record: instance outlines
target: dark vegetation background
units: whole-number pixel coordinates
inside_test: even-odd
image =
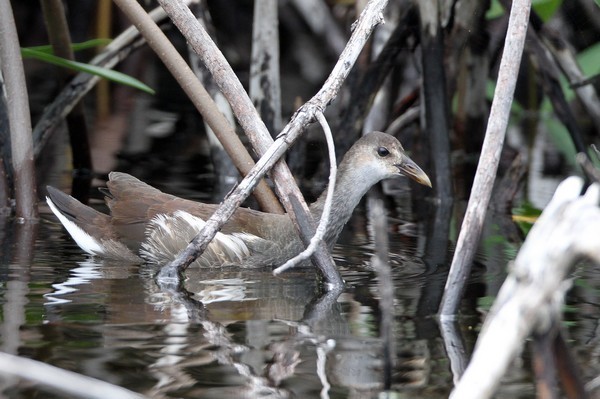
[[[375,105],[380,120],[370,126],[397,135],[433,179],[436,196],[454,195],[459,199],[467,198],[481,146],[508,15],[502,7],[503,1],[464,1],[451,3],[439,20],[439,39],[427,38],[416,6],[410,0],[389,3],[385,22],[355,67],[338,98],[326,112],[335,135],[339,154],[343,154],[362,131],[376,93],[381,90],[383,102]],[[156,90],[154,97],[113,83],[105,83],[85,100],[89,140],[91,145],[93,176],[103,178],[109,170],[124,169],[143,179],[164,180],[172,176],[205,184],[214,180],[204,178],[215,172],[207,158],[209,154],[200,117],[167,71],[148,49],[142,48],[120,64],[119,69],[140,79]],[[528,39],[528,50],[523,59],[511,126],[512,135],[507,140],[499,173],[501,178],[520,153],[519,162],[529,166],[531,147],[537,142],[544,147],[543,172],[552,175],[569,173],[575,169],[573,135],[577,135],[585,150],[598,140],[598,127],[569,88],[557,65],[550,65],[533,50]],[[311,27],[310,17],[302,14],[295,1],[281,1],[279,14],[282,102],[282,116],[284,121],[321,86],[342,48],[331,37],[347,38],[357,14],[355,2],[329,1],[327,7],[335,24],[320,32]],[[589,84],[597,88],[600,57],[598,42],[600,27],[599,7],[592,0],[534,1],[533,26],[543,40],[559,40],[577,56]],[[207,2],[217,42],[243,83],[247,86],[252,42],[252,1],[221,0]],[[73,43],[101,36],[102,31],[114,36],[129,24],[113,6],[109,18],[101,19],[97,1],[66,1],[66,10]],[[320,134],[310,132],[287,157],[310,201],[321,190],[327,171]],[[26,59],[26,72],[33,124],[62,85],[57,67]],[[48,44],[40,3],[35,1],[13,2],[22,47]],[[67,154],[46,149],[37,161],[38,182],[42,186],[53,168],[43,167],[47,162],[68,170]],[[553,79],[560,79],[559,93],[567,99],[567,108],[556,113],[556,102],[551,99]],[[185,41],[176,29],[165,24],[169,36],[184,55],[188,54]],[[428,113],[423,109],[427,91],[435,94]],[[435,185],[435,174],[450,182],[448,190]],[[93,55],[93,49],[75,54],[84,63]],[[434,160],[449,159],[448,168],[435,169]],[[425,190],[415,185],[416,197],[427,195]],[[374,48],[386,44],[383,53],[375,53]],[[60,143],[64,135],[57,134],[51,141]],[[442,67],[443,75],[436,75],[436,64]],[[401,129],[394,128],[393,122],[400,120]],[[540,134],[546,139],[535,141]]]

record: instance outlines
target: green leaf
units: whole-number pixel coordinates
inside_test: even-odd
[[[494,301],[495,301],[496,297],[492,296],[485,296],[477,299],[477,307],[487,311],[489,311],[493,305]]]
[[[505,11],[504,7],[503,7],[499,1],[500,0],[492,0],[490,4],[490,8],[487,11],[485,17],[489,20],[497,18],[503,15],[504,15]]]
[[[588,77],[596,75],[600,73],[600,62],[597,60],[600,60],[600,41],[582,51],[577,55],[577,60],[585,76],[589,76]]]
[[[83,72],[98,76],[114,82],[135,88],[150,94],[155,94],[154,90],[142,82],[128,75],[106,68],[69,60],[46,53],[47,52],[33,50],[29,48],[22,48],[21,51],[23,58],[33,58],[56,65],[74,70],[79,72]]]
[[[113,40],[109,39],[92,39],[87,41],[79,43],[74,43],[70,46],[75,52],[97,47],[102,47],[107,45]],[[31,50],[45,53],[49,54],[53,54],[53,49],[51,45],[43,45],[41,46],[35,46],[24,48]]]
[[[532,6],[534,10],[543,21],[545,22],[552,18],[561,5],[563,0],[532,0]]]
[[[532,7],[541,19],[545,22],[549,20],[553,16],[562,4],[562,0],[532,0]],[[489,8],[486,14],[486,19],[492,19],[497,18],[505,14],[505,9],[498,0],[492,0]],[[594,0],[599,4],[600,4],[600,0]]]
[[[533,225],[535,220],[541,215],[542,211],[536,208],[529,202],[524,202],[519,206],[512,209],[513,219],[515,223],[519,226],[524,235],[528,234]]]

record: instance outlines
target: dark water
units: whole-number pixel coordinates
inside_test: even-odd
[[[382,396],[385,367],[381,337],[378,278],[370,266],[373,245],[364,208],[356,212],[334,253],[348,288],[338,297],[321,292],[312,269],[299,269],[275,278],[269,270],[188,270],[185,292],[160,288],[152,278],[156,270],[148,266],[106,262],[83,254],[51,215],[45,214],[38,225],[21,225],[6,220],[3,230],[0,297],[1,307],[1,350],[43,362],[116,384],[151,397],[204,398],[276,397],[369,398]],[[453,368],[434,316],[444,284],[457,229],[456,216],[447,221],[450,240],[436,238],[435,232],[446,227],[435,223],[435,205],[430,203],[423,219],[411,215],[410,194],[404,189],[389,206],[390,260],[394,290],[393,310],[393,347],[396,360],[391,372],[393,398],[446,398],[453,386]],[[504,214],[490,217],[458,320],[458,330],[468,359],[487,308],[502,282],[508,260],[513,258],[521,242],[511,240],[510,219]],[[592,379],[598,370],[596,333],[600,282],[598,270],[579,268],[570,294],[566,326],[578,360],[584,367],[586,380]],[[497,398],[535,398],[527,351],[506,376]],[[6,379],[1,386],[6,398],[69,397],[23,381]],[[461,213],[458,205],[452,214]]]

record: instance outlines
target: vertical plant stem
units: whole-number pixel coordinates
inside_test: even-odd
[[[246,175],[255,164],[233,129],[203,86],[181,56],[154,22],[136,1],[130,0],[115,0],[116,3],[138,29],[156,53],[162,60],[202,115],[207,124],[211,127],[242,174]],[[265,211],[281,213],[277,199],[263,180],[256,192],[257,199]]]
[[[99,0],[97,3],[97,8],[96,27],[97,37],[102,38],[112,37],[110,35],[112,15],[112,0]],[[98,82],[96,91],[97,107],[96,111],[97,117],[100,120],[106,119],[110,112],[110,102],[109,98],[110,94],[110,90],[109,82],[103,79]]]
[[[256,166],[207,221],[205,227],[175,261],[162,269],[159,278],[177,278],[204,249],[220,228],[235,210],[235,202],[239,204],[256,184],[253,180],[264,175],[266,169],[273,159],[278,159],[284,152],[300,135],[303,130],[313,119],[317,112],[322,112],[335,98],[375,26],[382,22],[382,13],[387,4],[388,0],[370,0],[355,24],[353,34],[325,83],[316,95],[296,112],[289,123],[284,128],[273,145],[269,147],[270,138],[267,130],[257,114],[239,81],[221,53],[187,7],[182,7],[178,1],[167,2],[160,0],[161,5],[177,25],[192,47],[202,58],[232,106],[237,117],[247,134],[259,133],[263,145],[258,148],[259,143],[253,143],[258,152],[263,154]],[[282,192],[281,198],[290,215],[294,208],[289,198],[298,197],[299,191],[285,164],[280,162],[273,172],[275,183]],[[325,246],[321,245],[317,250],[317,255],[323,258],[323,262],[317,260],[317,266],[324,277],[329,288],[338,288],[343,286],[343,281]],[[311,235],[304,232],[296,225],[304,242],[308,243]],[[305,203],[304,204],[306,218],[311,218]]]
[[[78,103],[66,117],[66,122],[70,141],[74,173],[73,174],[74,180],[71,194],[83,202],[87,202],[91,180],[92,163],[88,135],[87,125],[82,104]],[[50,43],[55,55],[70,60],[75,60],[69,29],[62,0],[42,0],[41,4]],[[66,82],[77,74],[68,68],[58,68],[61,89],[65,86]]]
[[[29,221],[38,217],[34,162],[32,146],[32,133],[28,98],[19,41],[17,33],[10,0],[0,0],[0,59],[1,67],[5,82],[11,140],[12,163],[14,174],[14,181],[16,205],[16,216]]]
[[[74,106],[102,79],[98,76],[82,72],[76,75],[55,98],[53,102],[46,106],[33,131],[34,143],[34,154],[37,158],[63,118],[70,113]],[[131,52],[137,49],[145,42],[135,27],[131,26],[120,34],[97,55],[87,63],[91,65],[101,66],[107,68],[113,68],[121,61],[128,57]],[[163,21],[167,16],[161,8],[157,7],[148,14],[155,21]],[[196,0],[184,0],[188,3]]]
[[[425,105],[422,109],[424,113],[425,126],[430,144],[430,156],[432,161],[434,173],[434,183],[433,188],[439,201],[447,201],[453,199],[450,160],[450,152],[447,103],[446,82],[444,67],[444,47],[443,32],[440,25],[439,9],[438,0],[421,0],[417,2],[419,6],[421,23],[421,47],[423,71],[423,101]]]
[[[479,241],[496,174],[510,114],[511,106],[517,79],[527,31],[531,0],[514,0],[512,4],[508,28],[495,91],[480,159],[466,213],[462,225],[439,312],[442,319],[451,317],[456,314],[470,272],[475,251]]]
[[[281,128],[281,93],[279,59],[278,6],[278,0],[256,0],[254,6],[252,52],[250,70],[249,94],[268,130],[274,136]]]
[[[231,105],[235,115],[248,137],[255,151],[262,156],[268,151],[273,142],[269,132],[241,83],[224,56],[202,26],[187,7],[179,0],[168,1],[159,0],[159,3],[188,41],[191,47],[200,57],[210,71],[217,84]],[[307,220],[312,224],[313,220],[307,205],[290,171],[284,161],[276,163],[271,172],[279,197],[297,229],[304,243],[308,245],[313,232],[303,230],[297,220],[301,218]],[[335,286],[341,284],[341,278],[325,245],[321,243],[312,258],[323,275],[332,277]],[[296,197],[299,206],[295,207],[289,199]],[[216,226],[215,231],[210,238],[216,234]],[[188,254],[187,259],[193,258]]]
[[[8,117],[7,99],[5,95],[3,76],[0,73],[0,213],[10,213],[10,195],[11,189],[9,184],[11,171],[10,164],[10,131]],[[0,60],[0,69],[1,67],[1,58]]]

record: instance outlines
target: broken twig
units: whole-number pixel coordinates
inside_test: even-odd
[[[328,225],[330,216],[334,191],[336,182],[337,168],[335,150],[335,146],[332,133],[327,121],[322,113],[317,113],[316,116],[323,129],[324,134],[327,142],[330,167],[329,181],[326,199],[319,224],[315,234],[311,239],[308,247],[302,252],[274,270],[272,274],[277,275],[298,265],[312,256],[320,242],[322,242]]]

